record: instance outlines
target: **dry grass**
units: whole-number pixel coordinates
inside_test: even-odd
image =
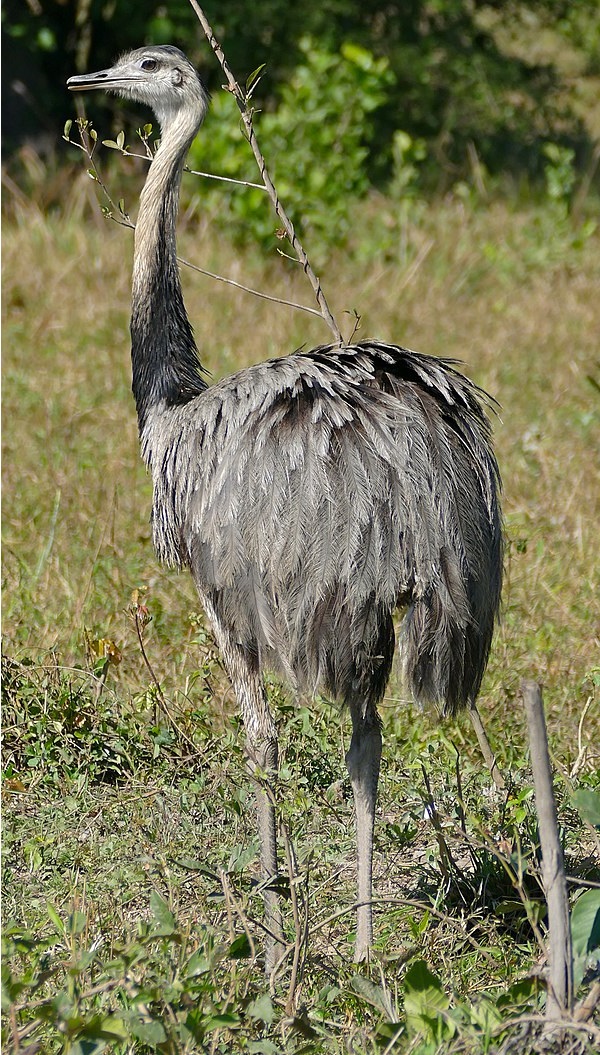
[[[124,657],[103,691],[100,721],[89,701],[81,706],[92,731],[77,757],[78,720],[69,729],[52,703],[52,678],[38,672],[48,759],[19,771],[8,811],[8,914],[33,931],[49,927],[44,907],[50,899],[66,914],[74,904],[87,920],[81,942],[102,940],[111,956],[147,913],[149,891],[161,889],[183,923],[189,944],[205,924],[235,938],[237,916],[225,912],[210,880],[182,873],[174,862],[191,853],[238,876],[245,911],[257,907],[244,884],[247,867],[232,866],[254,830],[249,794],[228,687],[210,651],[198,645],[197,602],[189,577],[160,569],[152,553],[148,520],[151,488],[140,463],[129,373],[128,325],[130,233],[103,222],[87,203],[87,184],[75,181],[68,210],[46,216],[31,203],[16,203],[4,226],[3,632],[6,656],[90,669],[83,634],[115,641]],[[401,230],[391,202],[375,201],[356,230],[353,250],[336,253],[322,276],[331,305],[348,334],[354,309],[362,314],[361,332],[464,361],[468,373],[502,403],[494,435],[504,481],[508,549],[503,621],[497,635],[480,705],[503,766],[516,776],[507,812],[517,810],[526,767],[524,725],[517,689],[523,675],[543,682],[554,758],[562,774],[587,772],[598,765],[599,570],[600,475],[599,238],[578,247],[571,232],[534,207],[513,211],[503,203],[476,210],[451,201],[431,208],[414,230]],[[506,989],[537,958],[536,946],[511,917],[495,917],[486,898],[504,898],[496,866],[436,915],[423,905],[442,896],[434,840],[423,820],[422,761],[457,832],[454,750],[459,750],[470,833],[496,831],[496,814],[469,730],[460,722],[443,729],[401,705],[392,687],[383,707],[386,743],[377,842],[377,893],[390,902],[379,909],[378,944],[389,955],[381,974],[383,989],[397,999],[409,939],[459,999]],[[353,898],[351,801],[344,783],[341,721],[327,705],[300,712],[280,707],[283,746],[282,812],[293,830],[302,869],[311,879],[311,920],[323,920]],[[188,310],[204,360],[216,376],[287,350],[328,340],[326,328],[312,320],[189,273],[184,275]],[[376,1014],[351,989],[346,916],[311,934],[315,955],[302,985],[307,1017],[328,1039],[303,1051],[376,1051]],[[311,302],[302,276],[285,264],[268,265],[227,245],[205,220],[188,224],[181,234],[180,254],[205,267],[289,299]],[[147,713],[149,680],[128,608],[132,590],[145,587],[152,616],[145,643],[161,684],[197,754],[189,755],[187,742],[162,748]],[[98,757],[118,741],[128,755],[124,793],[93,779]],[[230,998],[244,1008],[261,975],[234,965],[225,982]],[[574,833],[570,867],[585,874],[587,847]],[[323,979],[338,982],[343,994],[329,1002]]]
[[[571,742],[588,689],[582,682],[597,661],[599,616],[597,527],[600,509],[598,392],[589,378],[599,379],[600,299],[597,295],[600,253],[593,239],[580,251],[556,237],[534,212],[513,213],[503,204],[476,212],[451,204],[432,209],[419,230],[410,233],[416,250],[405,267],[388,233],[385,253],[372,244],[369,263],[338,253],[323,276],[333,307],[347,332],[352,327],[346,312],[357,310],[362,316],[361,332],[463,360],[469,373],[501,402],[501,418],[496,425],[496,445],[504,479],[508,550],[505,615],[493,662],[494,704],[504,712],[523,673],[545,683],[550,710]],[[148,526],[149,485],[138,457],[135,421],[129,390],[128,324],[130,233],[88,216],[81,187],[73,189],[71,216],[43,216],[32,206],[18,211],[4,229],[4,628],[6,649],[58,649],[68,663],[80,658],[83,624],[125,645],[125,658],[132,633],[121,613],[134,586],[147,585],[160,612],[160,669],[179,679],[188,659],[181,660],[182,620],[197,607],[191,583],[158,569],[151,551]],[[204,360],[216,376],[292,348],[329,339],[319,320],[253,298],[195,274],[186,273],[187,302]],[[212,237],[209,223],[184,230],[179,250],[186,258],[259,288],[310,304],[309,291],[298,271],[281,264],[270,267]],[[423,264],[414,271],[414,257],[428,248]],[[384,210],[390,228],[393,218],[388,204]]]

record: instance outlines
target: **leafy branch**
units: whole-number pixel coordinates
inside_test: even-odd
[[[259,67],[248,79],[245,93],[230,69],[221,46],[217,40],[203,10],[195,0],[189,0],[210,45],[226,76],[228,89],[234,97],[240,111],[247,138],[253,152],[265,188],[273,204],[276,214],[295,253],[312,286],[322,316],[334,335],[335,343],[344,344],[342,334],[330,310],[319,279],[314,272],[307,255],[296,233],[295,229],[280,200],[275,186],[266,166],[266,162],[258,144],[253,124],[254,108],[250,105],[252,96],[260,78],[263,67]]]
[[[71,138],[73,120],[68,120],[65,124],[62,138],[72,146],[84,152],[89,164],[88,175],[99,187],[106,200],[107,204],[101,207],[104,216],[134,231],[135,225],[126,211],[122,199],[115,203],[100,173],[95,158],[98,141],[98,136],[90,121],[80,117],[76,121],[80,141]],[[262,292],[232,279],[207,270],[183,258],[177,257],[180,264],[217,281],[222,282],[261,299],[308,313],[321,318],[322,312],[312,307]],[[119,151],[123,156],[136,158],[146,161],[152,161],[154,154],[149,142],[149,136],[152,130],[152,125],[145,125],[143,129],[138,129],[138,134],[145,145],[145,153],[141,154],[130,150],[125,144],[124,132],[119,133],[116,140],[102,140],[102,146]],[[238,184],[243,186],[265,190],[264,186],[230,178],[188,170],[191,174]]]

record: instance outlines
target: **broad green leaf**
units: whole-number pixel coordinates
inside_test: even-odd
[[[77,910],[76,910],[69,916],[68,923],[68,930],[70,934],[75,935],[82,934],[86,927],[87,921],[85,914]]]
[[[600,792],[585,788],[579,788],[573,795],[573,802],[584,821],[593,826],[600,827]]]
[[[187,965],[186,977],[196,977],[211,971],[212,964],[210,960],[202,950],[197,950],[190,958]]]
[[[101,1022],[101,1026],[103,1034],[110,1038],[126,1039],[128,1034],[128,1030],[126,1025],[121,1016],[115,1014],[111,1014],[103,1018]]]
[[[442,987],[440,980],[431,973],[424,961],[418,961],[410,968],[405,977],[404,984],[405,997],[404,1002],[407,1024],[414,1032],[421,1032],[439,1042],[443,1037],[453,1036],[456,1027],[443,1013],[449,1009],[449,999]]]
[[[573,951],[576,956],[588,955],[596,950],[600,950],[600,889],[591,889],[582,894],[574,904],[571,916],[571,924]]]
[[[65,929],[65,925],[54,906],[50,903],[46,903],[46,910],[49,918],[59,933],[63,933]]]
[[[389,1020],[393,1020],[395,1016],[391,1001],[390,995],[380,986],[373,982],[368,978],[362,975],[356,974],[351,980],[351,985],[352,989],[385,1015]]]
[[[600,890],[592,889],[582,894],[574,904],[571,915],[571,928],[573,952],[573,978],[575,992],[579,987],[586,971],[594,959],[600,959]]]
[[[129,1027],[132,1034],[139,1040],[151,1046],[155,1046],[165,1042],[167,1038],[164,1027],[161,1022],[155,1019],[143,1020],[132,1014],[129,1020]]]
[[[251,947],[247,935],[244,933],[237,936],[230,945],[228,952],[228,955],[232,958],[242,959],[243,958],[248,958],[251,954]]]
[[[539,991],[539,984],[537,978],[529,978],[520,980],[510,986],[506,992],[502,992],[498,998],[496,1003],[498,1008],[503,1010],[510,1009],[514,1010],[515,1007],[535,1006]]]
[[[173,933],[176,928],[176,923],[175,918],[170,910],[166,901],[157,890],[152,892],[150,899],[150,908],[155,919],[159,927],[154,927],[152,933],[159,936],[167,936]]]
[[[265,993],[250,1003],[247,1008],[247,1013],[250,1017],[261,1020],[267,1024],[271,1024],[275,1017],[275,1011],[270,996]]]
[[[201,862],[194,858],[188,856],[175,859],[174,864],[186,870],[193,871],[205,876],[206,877],[218,881],[218,876],[215,871],[207,867]]]
[[[210,1031],[219,1029],[230,1028],[236,1025],[241,1021],[238,1015],[234,1013],[220,1013],[211,1016],[205,1021],[204,1025],[205,1031]]]

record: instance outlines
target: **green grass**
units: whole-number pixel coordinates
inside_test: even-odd
[[[260,968],[261,908],[252,794],[243,758],[243,730],[188,576],[161,569],[152,553],[149,528],[150,485],[139,459],[129,374],[128,321],[130,236],[88,209],[84,182],[76,181],[68,210],[45,215],[32,204],[15,205],[4,226],[3,335],[4,897],[6,992],[5,1040],[12,1049],[51,1052],[376,1052],[492,1051],[512,1037],[520,1052],[536,1041],[510,1022],[543,1006],[535,926],[544,927],[536,864],[536,824],[519,687],[524,675],[542,681],[573,898],[584,880],[598,879],[597,842],[571,802],[575,788],[598,788],[600,433],[599,236],[582,239],[548,208],[469,207],[456,201],[430,208],[414,227],[400,228],[392,202],[369,203],[349,251],[336,254],[321,278],[345,330],[354,308],[362,315],[361,332],[465,361],[468,372],[503,404],[494,434],[506,492],[507,574],[503,613],[479,704],[509,789],[494,793],[465,718],[443,725],[404,702],[394,678],[382,708],[385,741],[376,838],[376,952],[370,969],[352,966],[353,829],[351,794],[343,759],[347,720],[325,701],[295,706],[275,683],[270,687],[283,741],[278,813],[297,871],[284,903],[287,931],[301,968],[292,981],[293,947],[270,992]],[[186,274],[187,304],[206,363],[216,376],[288,349],[328,339],[318,321]],[[210,219],[188,224],[181,237],[182,256],[256,287],[309,303],[301,275],[283,265],[269,266],[211,236]],[[151,672],[142,657],[134,618],[136,600],[143,600],[152,618],[143,635]],[[445,839],[425,818],[430,781]]]

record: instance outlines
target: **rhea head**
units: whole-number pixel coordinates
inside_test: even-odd
[[[198,126],[204,118],[208,104],[208,95],[196,70],[181,50],[171,45],[159,45],[139,48],[122,55],[111,68],[92,73],[70,77],[67,82],[68,89],[75,91],[101,89],[127,99],[150,106],[158,119],[163,131],[185,112],[187,117],[193,116]]]

